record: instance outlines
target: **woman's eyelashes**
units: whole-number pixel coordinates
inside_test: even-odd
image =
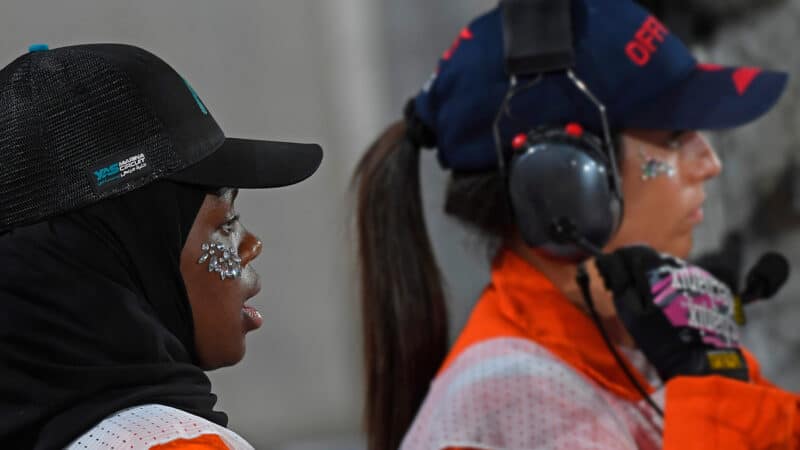
[[[240,218],[239,214],[228,215],[225,222],[219,227],[224,233],[229,234],[233,232]]]
[[[681,148],[685,140],[689,133],[689,130],[677,130],[670,133],[666,146],[671,149],[676,150]]]

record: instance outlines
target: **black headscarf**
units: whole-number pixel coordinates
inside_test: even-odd
[[[38,450],[61,448],[112,413],[131,406],[154,403],[175,407],[223,425],[227,423],[226,415],[212,410],[216,401],[206,374],[196,365],[191,312],[179,265],[181,251],[207,191],[196,187],[162,181],[74,212],[0,235],[0,448],[32,448]]]

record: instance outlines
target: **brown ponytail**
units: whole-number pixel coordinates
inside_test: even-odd
[[[357,198],[356,222],[360,265],[365,364],[367,385],[365,419],[369,450],[389,450],[398,448],[422,401],[448,347],[448,321],[440,271],[436,263],[424,220],[420,189],[420,150],[406,138],[406,126],[403,121],[390,126],[367,151],[357,166],[353,180]]]

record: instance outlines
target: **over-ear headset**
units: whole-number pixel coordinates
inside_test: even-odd
[[[613,236],[621,222],[623,203],[619,176],[604,106],[572,71],[574,64],[570,4],[569,0],[502,0],[506,71],[510,77],[509,89],[495,120],[494,133],[499,167],[506,179],[510,203],[520,233],[527,245],[541,250],[555,258],[579,261],[602,248]],[[542,75],[563,72],[564,76],[597,107],[603,129],[600,137],[586,130],[579,124],[545,124],[514,137],[512,142],[502,143],[500,129],[502,120],[514,118],[508,108],[511,99],[522,90],[535,89]],[[520,86],[518,80],[524,77],[533,79]],[[512,156],[505,157],[510,147]]]
[[[570,0],[502,0],[506,69],[510,76],[509,88],[494,123],[494,135],[499,167],[506,179],[509,199],[520,233],[527,244],[543,251],[553,257],[580,262],[576,279],[590,312],[608,348],[632,384],[659,415],[664,413],[629,370],[613,344],[600,319],[591,296],[588,276],[582,261],[588,257],[597,255],[613,236],[620,224],[623,210],[623,201],[618,170],[605,107],[573,72],[574,58],[572,46]],[[517,135],[505,146],[501,140],[500,123],[504,118],[514,118],[509,109],[510,100],[523,89],[535,88],[544,75],[562,72],[580,92],[595,105],[600,116],[603,136],[599,137],[585,130],[578,123],[548,124]],[[533,77],[532,81],[518,86],[518,77]],[[504,150],[510,147],[512,156],[506,159]]]

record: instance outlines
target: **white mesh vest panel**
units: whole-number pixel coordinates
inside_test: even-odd
[[[435,450],[453,447],[499,450],[567,449],[572,450],[592,449],[605,450],[640,449],[660,449],[662,442],[662,421],[644,401],[637,403],[615,396],[534,342],[518,338],[496,338],[470,346],[434,381],[423,405],[401,446],[401,450]],[[663,404],[663,389],[654,396],[657,403]]]
[[[161,405],[150,404],[122,410],[108,417],[69,445],[66,450],[143,450],[178,439],[192,439],[202,435],[213,434],[217,435],[233,450],[253,450],[252,446],[234,432],[205,419],[174,408]]]

